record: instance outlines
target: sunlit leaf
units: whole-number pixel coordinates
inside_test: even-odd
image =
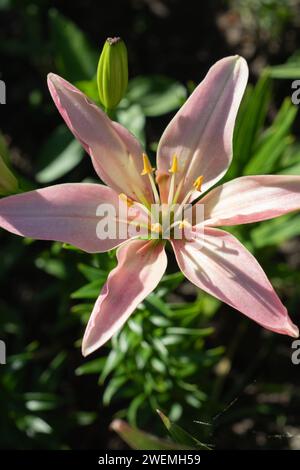
[[[170,442],[164,439],[161,439],[153,435],[132,427],[125,422],[120,420],[116,420],[111,423],[111,429],[118,433],[121,438],[133,449],[138,450],[172,450],[189,449],[186,447],[184,447],[172,442]]]
[[[132,103],[137,103],[141,106],[143,113],[147,116],[159,116],[173,111],[181,107],[185,100],[187,95],[186,88],[180,83],[166,77],[153,75],[154,76],[140,76],[135,78],[129,82],[126,98]]]
[[[79,164],[84,155],[84,151],[79,142],[75,140],[65,125],[61,125],[56,129],[42,147],[40,151],[37,166],[36,180],[40,183],[48,183],[57,180],[66,174]]]
[[[51,31],[56,59],[56,65],[59,73],[72,82],[91,78],[96,74],[97,60],[97,54],[90,45],[82,31],[70,20],[65,17],[55,9],[51,9],[49,14]]]
[[[169,433],[172,439],[179,444],[189,446],[190,448],[194,448],[210,450],[210,448],[208,445],[201,442],[186,431],[178,425],[174,423],[165,415],[159,410],[157,410],[157,414],[158,413],[162,421]]]

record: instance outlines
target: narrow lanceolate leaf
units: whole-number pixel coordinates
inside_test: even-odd
[[[71,21],[54,9],[51,9],[49,14],[50,18],[50,30],[54,46],[56,65],[58,71],[71,81],[83,80],[94,77],[97,63],[97,55],[87,40],[84,33]]]
[[[158,409],[157,412],[170,435],[173,440],[179,444],[191,447],[189,448],[210,450],[210,446],[201,442],[186,431],[178,425],[174,423],[163,413]]]
[[[279,219],[271,220],[259,226],[251,231],[251,238],[253,241],[255,247],[260,248],[267,246],[277,246],[290,239],[299,235],[300,235],[300,214],[295,215],[287,214],[283,219]]]
[[[39,154],[36,180],[40,183],[50,183],[62,177],[78,165],[84,156],[84,151],[80,145],[79,142],[74,139],[66,127],[64,125],[58,127],[52,134],[42,147]]]
[[[134,104],[124,109],[120,109],[116,111],[118,122],[128,129],[144,146],[145,144],[145,117],[141,107],[139,104]]]
[[[145,116],[159,116],[173,111],[181,107],[186,98],[186,88],[181,84],[167,77],[155,75],[151,76],[139,76],[133,79],[129,83],[126,99],[132,104],[138,104],[142,109]]]
[[[133,427],[129,426],[125,421],[119,420],[114,420],[111,424],[111,429],[115,431],[132,449],[139,450],[188,450],[190,447],[183,446],[176,443],[172,442],[162,439]]]
[[[268,67],[265,72],[271,77],[275,79],[299,79],[300,75],[300,63],[299,56],[296,51],[296,53],[295,54],[291,56],[285,64],[282,64]]]
[[[234,157],[237,159],[233,161],[233,165],[238,165],[241,167],[246,164],[253,153],[254,147],[265,120],[271,96],[271,82],[269,78],[266,74],[263,74],[254,88],[250,90],[249,94],[245,93],[245,103],[242,102],[241,108],[238,117],[234,135]]]
[[[0,157],[0,196],[2,196],[12,194],[18,192],[18,182],[14,175],[13,174],[9,169],[1,156]]]
[[[272,126],[266,131],[258,145],[253,156],[246,166],[243,173],[247,175],[252,174],[261,174],[275,172],[278,168],[278,161],[287,147],[292,141],[291,137],[289,135],[293,123],[297,114],[297,107],[292,104],[288,97],[283,103],[279,112]]]

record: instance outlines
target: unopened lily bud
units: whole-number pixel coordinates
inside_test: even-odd
[[[16,193],[18,190],[18,181],[6,165],[1,156],[0,157],[0,196],[4,196]]]
[[[124,41],[118,37],[113,38],[108,38],[105,43],[99,60],[97,72],[97,81],[99,96],[101,102],[107,110],[111,110],[115,108],[124,96],[128,85],[128,65],[127,50]]]

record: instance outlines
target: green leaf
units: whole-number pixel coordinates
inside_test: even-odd
[[[279,172],[277,173],[282,174],[296,174],[296,175],[300,173],[300,144],[297,140],[295,143],[286,148],[286,150],[280,162],[280,166],[281,168]]]
[[[76,299],[95,299],[99,296],[100,290],[103,285],[105,281],[104,277],[99,279],[94,281],[78,289],[78,290],[71,294],[71,298]]]
[[[280,245],[285,241],[300,234],[300,215],[288,214],[287,215],[265,222],[261,225],[251,231],[251,237],[256,248],[260,248],[271,245]]]
[[[274,66],[268,69],[271,78],[278,79],[299,79],[300,75],[300,65],[298,64],[285,64],[287,65],[282,65]]]
[[[36,179],[40,183],[48,183],[57,180],[66,174],[79,164],[84,155],[84,151],[80,144],[74,138],[66,126],[62,125],[56,129],[42,147],[38,158]]]
[[[56,259],[46,259],[42,257],[38,257],[35,261],[35,265],[40,269],[47,273],[48,274],[62,280],[66,279],[67,275],[67,272],[66,267],[62,260]]]
[[[88,426],[95,422],[98,416],[99,415],[95,412],[85,412],[79,411],[73,414],[74,417],[79,426]]]
[[[50,28],[53,42],[57,68],[59,73],[63,75],[68,80],[72,82],[76,81],[89,79],[93,78],[96,72],[98,55],[96,51],[91,47],[83,32],[71,21],[62,15],[55,9],[51,9],[49,13],[50,21]]]
[[[286,98],[283,103],[272,125],[263,135],[254,155],[244,169],[244,175],[267,173],[273,171],[276,167],[277,162],[282,155],[287,145],[291,144],[291,138],[289,135],[292,125],[296,117],[297,111],[297,107],[292,104],[289,98]]]
[[[65,351],[60,351],[54,358],[48,366],[44,371],[39,377],[39,382],[44,386],[46,385],[49,389],[49,384],[54,383],[52,384],[56,384],[57,378],[59,377],[66,359],[67,355]]]
[[[94,304],[95,303],[81,303],[71,307],[71,312],[76,314],[83,315],[87,315],[89,316],[93,308]]]
[[[214,328],[210,327],[206,328],[190,328],[174,327],[170,327],[166,329],[166,334],[173,335],[188,335],[200,337],[203,337],[211,335],[214,331]]]
[[[55,409],[58,405],[58,399],[54,394],[39,392],[32,392],[24,394],[24,399],[26,402],[26,408],[30,411],[34,412],[39,411],[45,411]]]
[[[289,175],[300,175],[300,160],[299,163],[297,163],[288,167],[286,167],[282,170],[278,172],[278,174]]]
[[[162,439],[133,427],[129,426],[125,421],[120,420],[116,420],[111,423],[111,429],[115,431],[132,449],[139,450],[172,450],[189,449],[188,447],[184,447],[172,442]]]
[[[185,100],[187,95],[186,88],[181,84],[169,78],[162,76],[152,75],[154,76],[140,76],[135,78],[129,82],[126,98],[131,103],[136,103],[140,105],[144,114],[147,116],[159,116],[173,111],[181,107]]]
[[[7,165],[10,165],[10,153],[8,145],[5,137],[0,130],[0,157],[2,157],[4,161]]]
[[[96,78],[95,78],[91,80],[87,80],[77,81],[74,85],[92,100],[99,105],[99,98],[97,84]]]
[[[98,358],[94,360],[92,360],[80,366],[74,371],[77,376],[93,374],[98,374],[102,370],[104,365],[106,361],[106,358]]]
[[[101,280],[107,276],[106,272],[98,268],[84,264],[85,263],[79,263],[78,266],[78,270],[85,276],[88,281],[95,281],[99,280],[100,277],[101,279]]]
[[[29,436],[33,436],[40,433],[44,434],[48,434],[52,433],[52,429],[46,421],[45,421],[41,418],[37,416],[31,415],[26,415],[22,420],[22,422],[17,423],[18,427],[19,427],[24,430],[26,430],[26,432]]]
[[[269,77],[267,75],[263,74],[254,88],[247,92],[241,106],[238,116],[237,125],[234,134],[234,142],[233,146],[234,150],[234,157],[233,161],[237,160],[242,164],[247,163],[252,153],[258,135],[261,130],[265,120],[271,96],[271,85]]]
[[[145,299],[144,303],[151,312],[158,312],[164,315],[170,315],[172,312],[170,308],[167,303],[160,299],[156,294],[152,293]]]
[[[170,435],[173,440],[179,444],[188,446],[191,448],[203,449],[210,450],[210,447],[208,445],[201,442],[186,431],[178,425],[170,421],[171,420],[158,409],[157,412]]]
[[[151,365],[153,369],[157,372],[161,374],[166,374],[167,371],[165,363],[156,357],[155,357],[151,359]]]
[[[180,270],[179,272],[166,275],[163,277],[160,283],[160,287],[166,287],[166,288],[174,290],[177,286],[181,284],[181,283],[184,279],[184,275]]]
[[[117,376],[112,378],[107,386],[103,395],[103,402],[106,407],[110,404],[112,398],[119,389],[127,382],[129,378],[125,376]]]
[[[290,57],[286,63],[274,66],[270,66],[266,68],[266,72],[271,78],[278,79],[299,79],[300,75],[300,58],[298,50],[294,55]]]
[[[103,383],[107,377],[118,365],[122,360],[124,356],[124,355],[121,351],[111,350],[107,358],[106,359],[105,364],[99,379],[100,383]]]
[[[134,104],[124,109],[119,109],[116,111],[117,117],[118,122],[128,129],[132,134],[134,134],[137,139],[145,146],[145,135],[144,131],[145,125],[145,117],[142,109],[139,104]]]
[[[146,399],[146,395],[144,394],[139,394],[132,400],[128,408],[127,413],[128,419],[130,423],[131,424],[135,426],[136,426],[137,420],[137,414],[139,409],[145,401]]]

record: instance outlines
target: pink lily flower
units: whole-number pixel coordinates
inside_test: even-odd
[[[240,311],[264,327],[275,332],[297,337],[299,333],[257,261],[234,236],[216,227],[261,221],[275,217],[300,208],[300,176],[265,175],[241,177],[217,187],[203,196],[205,192],[221,179],[229,167],[232,157],[232,139],[235,120],[248,78],[248,68],[245,60],[237,55],[218,61],[168,125],[159,143],[158,149],[156,181],[149,161],[136,139],[121,125],[112,121],[80,91],[57,75],[49,74],[48,81],[50,93],[65,122],[90,156],[96,172],[108,186],[97,184],[62,184],[5,198],[0,201],[0,226],[13,233],[37,239],[54,240],[70,243],[88,252],[103,252],[119,246],[117,253],[118,265],[110,274],[93,310],[84,335],[82,349],[84,355],[90,354],[106,342],[124,323],[143,299],[156,288],[165,272],[167,264],[164,239],[148,240],[128,237],[126,241],[117,238],[100,240],[97,236],[96,228],[99,218],[96,214],[98,205],[107,202],[117,207],[121,196],[125,206],[133,205],[137,212],[135,220],[142,224],[148,224],[147,210],[153,202],[166,203],[171,207],[174,202],[181,204],[193,201],[202,196],[195,204],[204,204],[204,221],[191,227],[192,240],[170,239],[180,268],[187,278],[198,287]],[[204,230],[204,238],[200,244],[197,234]],[[157,232],[162,231],[158,221],[154,226]]]

